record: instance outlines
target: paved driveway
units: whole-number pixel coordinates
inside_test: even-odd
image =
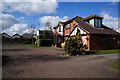
[[[118,55],[120,54],[118,53],[113,53],[115,54],[111,53],[113,54],[107,54],[95,55],[93,56],[99,56],[107,58],[115,59],[119,59]]]
[[[67,57],[59,55],[64,52],[62,51],[64,50],[52,48],[32,48],[29,46],[3,46],[3,74],[3,78],[118,78],[118,70],[114,69],[109,67],[109,63],[110,64],[116,59],[114,58],[107,58],[102,56],[88,55],[77,56]]]

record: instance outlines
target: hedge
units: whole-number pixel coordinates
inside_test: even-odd
[[[39,39],[39,46],[52,46],[53,42],[53,40],[51,39]],[[38,38],[36,41],[36,42],[38,46]]]

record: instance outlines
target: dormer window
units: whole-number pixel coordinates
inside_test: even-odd
[[[90,21],[89,19],[89,24],[93,25],[95,27],[101,27],[101,23],[102,25],[101,21],[102,23],[101,19],[91,19]]]
[[[95,19],[95,27],[101,27],[101,20],[99,19]]]
[[[100,28],[102,25],[102,19],[104,18],[95,14],[94,14],[92,15],[91,15],[87,17],[86,16],[83,20],[88,22],[90,24],[97,28]]]

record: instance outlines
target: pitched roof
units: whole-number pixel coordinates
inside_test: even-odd
[[[102,19],[104,18],[95,14],[92,15],[88,16],[83,18],[83,20],[85,20],[93,18],[98,18]]]
[[[6,33],[2,33],[1,35],[6,38],[11,38],[11,36]]]
[[[52,28],[55,29],[59,26],[60,23],[63,24],[65,23],[63,22],[59,21],[58,25]]]
[[[107,27],[104,25],[103,24],[101,28],[96,28],[90,24],[86,22],[85,22],[81,19],[80,18],[77,18],[73,20],[77,22],[79,27],[83,28],[85,30],[90,34],[107,34],[114,35],[118,35],[119,33],[112,29]]]
[[[71,22],[75,19],[79,18],[80,19],[84,19],[81,17],[77,16],[73,18],[72,18],[65,22],[63,23],[66,24],[67,24]]]
[[[32,35],[27,33],[24,34],[20,37],[27,39],[32,38]]]
[[[73,21],[74,19],[79,18],[84,19],[81,17],[77,16],[75,17],[70,19],[64,22],[62,22],[60,21],[57,26],[53,27],[53,29],[56,29],[59,25],[60,23],[65,25]]]
[[[11,37],[14,38],[19,38],[22,37],[18,34],[15,34]]]
[[[120,33],[119,33],[112,29],[104,25],[101,26],[101,28],[97,28],[88,23],[83,20],[85,20],[96,17],[102,19],[104,18],[95,14],[94,14],[89,16],[84,18],[77,16],[73,18],[72,18],[69,20],[65,22],[62,22],[62,25],[63,23],[64,25],[68,24],[73,21],[77,22],[79,27],[85,31],[90,34],[105,34],[114,35],[118,35],[119,34],[120,36]],[[54,26],[54,29],[58,27],[58,24],[55,28]],[[58,22],[60,23],[61,23],[61,22]]]

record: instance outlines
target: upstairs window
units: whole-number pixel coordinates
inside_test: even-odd
[[[95,27],[101,27],[101,23],[102,25],[101,20],[102,19],[91,19],[90,21],[89,19],[89,24],[93,25]]]
[[[70,24],[67,24],[66,27],[66,29],[69,29],[70,28]]]
[[[76,27],[78,25],[74,24],[73,27]]]
[[[101,27],[101,20],[99,19],[95,19],[95,27]]]
[[[56,32],[58,32],[58,28],[54,30],[56,30]]]

